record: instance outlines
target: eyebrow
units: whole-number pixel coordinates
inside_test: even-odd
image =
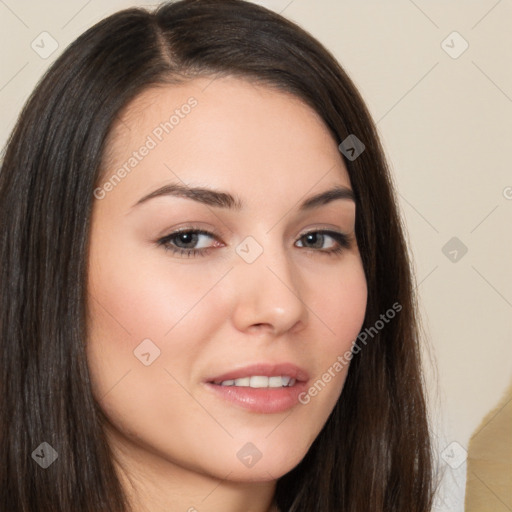
[[[154,198],[165,196],[181,197],[193,200],[209,206],[218,207],[240,211],[243,207],[243,202],[240,198],[229,193],[208,188],[202,187],[196,187],[179,184],[169,184],[159,188],[138,200],[132,207],[133,208]],[[299,211],[308,211],[329,203],[335,200],[346,200],[355,201],[355,197],[353,191],[349,188],[342,186],[335,186],[335,187],[312,196],[303,201],[299,207]]]

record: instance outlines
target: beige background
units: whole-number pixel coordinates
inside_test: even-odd
[[[425,334],[431,346],[427,374],[437,442],[436,452],[445,478],[435,509],[439,511],[462,511],[466,469],[465,454],[471,434],[482,427],[481,422],[498,403],[512,376],[512,274],[510,264],[512,253],[512,170],[510,152],[512,137],[512,0],[454,1],[401,0],[384,2],[375,0],[259,0],[263,4],[299,23],[328,47],[342,63],[360,89],[378,125],[393,171],[414,256]],[[37,1],[0,0],[0,103],[1,115],[0,142],[3,147],[21,108],[40,76],[61,51],[84,30],[113,11],[134,5],[155,5],[155,2],[116,0],[110,2],[49,0]],[[46,30],[58,43],[58,49],[44,60],[30,46]],[[478,476],[500,504],[504,502],[485,475]],[[442,249],[455,236],[457,245]],[[460,243],[468,248],[463,256]]]

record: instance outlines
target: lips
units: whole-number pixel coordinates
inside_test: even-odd
[[[308,373],[302,368],[290,363],[280,364],[255,364],[233,370],[210,377],[204,382],[206,391],[215,399],[230,407],[234,406],[258,414],[268,414],[284,412],[295,406],[299,403],[299,396],[307,389]],[[277,384],[277,379],[281,380],[281,386],[271,385],[271,379],[273,384]]]

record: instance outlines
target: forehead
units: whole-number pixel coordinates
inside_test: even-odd
[[[181,84],[154,87],[143,92],[120,114],[109,136],[103,171],[106,179],[123,165],[131,171],[123,183],[124,190],[131,193],[135,189],[146,191],[155,185],[170,181],[181,181],[191,184],[214,185],[220,188],[234,188],[250,190],[252,195],[267,194],[270,187],[282,194],[291,193],[296,188],[303,193],[322,181],[325,186],[336,184],[350,186],[350,182],[335,140],[319,115],[310,107],[293,95],[237,78],[229,77],[215,79],[203,77]]]

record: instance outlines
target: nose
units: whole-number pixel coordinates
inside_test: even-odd
[[[262,254],[251,263],[239,258],[231,277],[235,280],[234,287],[234,295],[235,301],[232,318],[237,329],[243,332],[267,331],[276,336],[291,331],[295,332],[302,329],[306,325],[308,317],[308,309],[302,295],[301,277],[283,246],[272,248],[265,247]]]

